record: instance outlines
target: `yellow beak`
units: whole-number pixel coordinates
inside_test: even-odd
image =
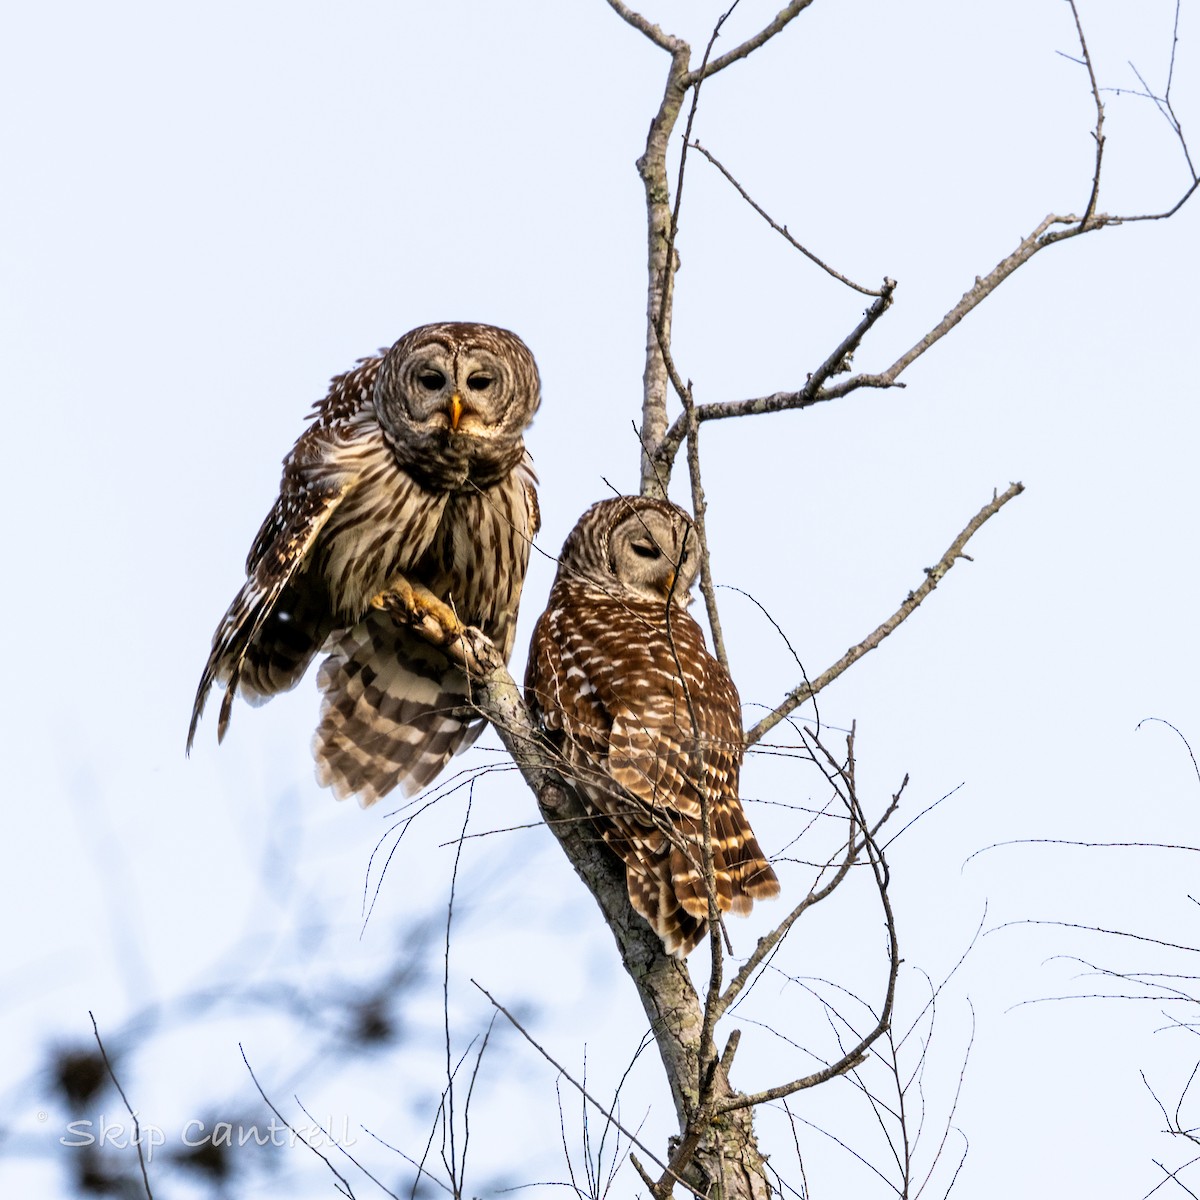
[[[461,397],[458,393],[454,393],[451,398],[450,403],[450,430],[457,431],[464,410],[464,406]]]

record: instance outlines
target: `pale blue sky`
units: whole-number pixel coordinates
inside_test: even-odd
[[[539,471],[548,556],[591,501],[635,485],[644,303],[644,208],[634,165],[665,78],[665,58],[597,0],[562,3],[150,4],[121,0],[14,8],[3,41],[3,334],[12,456],[5,731],[9,830],[3,844],[6,1118],[29,1140],[57,1135],[33,1115],[48,1100],[14,1088],[38,1063],[45,1037],[117,1027],[144,1003],[215,981],[238,939],[323,912],[336,932],[328,960],[365,969],[447,888],[462,801],[451,799],[405,839],[364,939],[357,937],[364,874],[386,814],[338,805],[314,784],[308,745],[318,706],[313,680],[257,712],[239,704],[221,750],[209,720],[189,762],[182,755],[191,699],[213,627],[238,585],[245,551],[277,489],[279,464],[329,377],[423,321],[464,318],[511,326],[533,347],[545,398],[528,440]],[[861,784],[876,807],[908,772],[910,813],[963,785],[894,847],[895,894],[907,962],[939,977],[950,969],[978,923],[1040,918],[1117,927],[1195,944],[1189,855],[1027,847],[970,853],[1013,837],[1194,843],[1200,790],[1185,750],[1155,715],[1197,740],[1195,272],[1200,245],[1195,204],[1171,221],[1113,229],[1046,251],[905,374],[907,388],[703,431],[715,574],[764,603],[815,675],[892,611],[991,493],[1020,478],[1029,489],[985,529],[922,611],[820,698],[824,723],[858,726]],[[858,369],[885,368],[1049,212],[1081,212],[1091,189],[1093,111],[1063,0],[990,4],[817,1],[779,40],[707,84],[695,133],[800,240],[858,281],[899,280],[896,304],[855,358]],[[928,1086],[932,1123],[952,1092],[971,999],[979,1027],[957,1120],[973,1147],[959,1185],[970,1195],[1146,1194],[1159,1180],[1150,1158],[1176,1162],[1138,1068],[1173,1100],[1197,1056],[1153,1004],[1019,1002],[1099,987],[1052,956],[1072,953],[1127,970],[1186,970],[1177,959],[1025,926],[986,936],[941,999],[940,1074]],[[486,1012],[468,977],[504,996],[542,994],[538,1031],[574,1067],[584,1047],[601,1093],[637,1043],[639,1011],[599,917],[543,829],[469,842],[463,865],[483,914],[464,928],[456,963],[464,1029]],[[857,320],[864,301],[826,278],[767,229],[704,161],[692,158],[683,205],[675,356],[702,403],[796,387]],[[194,1095],[245,1088],[239,1039],[285,1093],[411,1141],[384,1082],[363,1069],[346,1095],[291,1076],[296,1050],[269,1020],[182,1035],[131,1080],[143,1118],[179,1123]],[[1169,207],[1188,183],[1182,153],[1149,101],[1109,96],[1103,211],[1141,213]],[[1079,0],[1103,85],[1164,84],[1174,4]],[[871,988],[882,948],[874,912],[848,903],[793,939],[790,970]],[[795,663],[754,606],[725,592],[723,614],[734,671],[746,705],[773,705],[799,678]],[[513,1043],[507,1062],[547,1148],[531,1177],[558,1171],[552,1073]],[[824,798],[815,771],[761,757],[747,766],[746,796],[801,803]],[[1200,29],[1185,5],[1173,98],[1200,146]],[[511,777],[494,776],[476,792],[478,829],[533,821],[533,800]],[[481,1175],[527,1164],[502,1102],[476,1128]],[[734,1083],[765,1087],[793,1067],[766,1034],[746,1034]],[[700,48],[721,6],[663,1],[644,11]],[[298,901],[263,904],[263,858],[284,823]],[[56,1196],[53,1171],[0,1150],[5,1192]],[[513,666],[518,674],[554,565],[534,557]],[[805,1150],[824,1192],[869,1186],[816,1142]],[[750,813],[769,852],[795,832],[787,811],[758,805]],[[649,1137],[670,1131],[669,1103],[645,1071],[644,1092]],[[743,1],[724,45],[768,20],[778,4]],[[796,1102],[811,1121],[835,1120],[838,1084]],[[328,1194],[320,1164],[303,1166],[293,1195]],[[765,1147],[783,1171],[791,1135],[764,1124]],[[795,999],[780,988],[772,1018],[784,1023]]]

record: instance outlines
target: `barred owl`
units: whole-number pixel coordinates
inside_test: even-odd
[[[466,707],[469,691],[466,677],[437,649],[416,635],[390,607],[409,615],[431,614],[447,627],[478,626],[508,657],[532,539],[539,525],[535,478],[522,437],[540,402],[539,376],[531,353],[516,334],[475,323],[439,323],[418,328],[332,382],[310,425],[285,459],[279,497],[255,539],[246,564],[247,579],[219,625],[199,684],[187,740],[190,750],[207,695],[215,681],[225,686],[218,723],[218,741],[225,735],[235,692],[255,704],[296,685],[320,650],[328,653],[317,678],[324,698],[313,746],[319,783],[368,805],[398,786],[409,795],[433,780],[451,756],[473,742],[485,723]]]
[[[583,515],[565,542],[548,604],[535,629],[525,683],[527,700],[565,760],[565,768],[598,832],[625,864],[629,899],[674,956],[685,956],[705,937],[709,909],[705,879],[702,795],[708,796],[716,900],[721,912],[749,913],[753,901],[778,895],[779,884],[748,824],[739,799],[739,771],[744,754],[739,695],[725,668],[707,651],[702,630],[685,610],[700,566],[691,519],[674,505],[646,498],[621,497],[597,503]]]

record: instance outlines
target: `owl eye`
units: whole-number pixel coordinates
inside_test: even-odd
[[[641,557],[648,559],[656,559],[661,557],[661,552],[658,547],[652,544],[640,543],[631,543],[631,547],[634,553]]]
[[[468,377],[467,384],[469,389],[476,392],[486,390],[494,381],[492,376],[481,373],[474,373]]]
[[[445,376],[441,371],[433,370],[427,370],[421,372],[418,376],[418,380],[422,387],[431,392],[439,391],[445,386],[446,380]]]

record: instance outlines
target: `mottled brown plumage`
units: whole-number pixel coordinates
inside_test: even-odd
[[[378,603],[383,595],[402,595],[408,608],[481,628],[506,656],[510,653],[531,540],[538,527],[536,481],[522,437],[541,400],[537,368],[525,343],[507,330],[471,323],[442,323],[415,328],[386,351],[338,377],[284,463],[280,495],[256,537],[246,563],[247,579],[214,634],[212,650],[200,681],[188,736],[189,750],[209,691],[216,681],[225,685],[217,737],[224,737],[236,691],[255,704],[295,685],[322,648],[329,654],[318,672],[323,701],[314,747],[319,780],[341,798],[355,794],[368,805],[398,785],[410,795],[435,777],[451,755],[471,744],[484,722],[466,707],[469,691],[464,674]]]
[[[630,900],[674,955],[686,956],[706,934],[709,908],[704,866],[703,798],[708,797],[716,901],[720,912],[749,913],[753,900],[778,895],[778,879],[762,853],[742,809],[737,788],[744,751],[739,695],[725,668],[706,648],[702,630],[685,610],[700,564],[690,517],[672,504],[639,497],[618,497],[592,506],[567,538],[547,607],[535,627],[526,677],[526,698],[564,758],[566,770],[603,839],[624,860]]]

